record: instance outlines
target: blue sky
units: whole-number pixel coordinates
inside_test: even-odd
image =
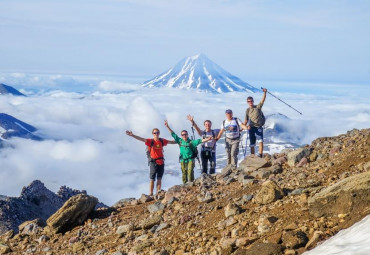
[[[0,72],[24,72],[69,73],[134,75],[151,77],[166,70],[184,57],[199,53],[203,53],[228,71],[248,81],[273,80],[349,82],[369,83],[370,78],[370,1],[349,1],[340,0],[316,1],[284,1],[168,0],[109,0],[103,1],[59,0],[1,0],[0,5],[0,57]]]

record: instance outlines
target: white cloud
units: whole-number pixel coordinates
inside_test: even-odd
[[[38,178],[55,192],[62,184],[78,189],[85,189],[107,204],[111,204],[124,197],[137,197],[142,193],[148,193],[148,169],[144,144],[124,134],[125,129],[131,129],[137,134],[146,138],[151,136],[151,128],[158,127],[161,131],[161,137],[172,139],[163,124],[164,118],[168,120],[175,132],[179,133],[183,128],[191,132],[190,124],[186,119],[186,114],[193,114],[198,124],[202,125],[203,120],[210,119],[218,129],[224,118],[225,109],[232,108],[235,116],[243,119],[246,106],[245,100],[248,95],[243,93],[232,93],[217,95],[166,88],[160,89],[146,89],[133,85],[126,90],[121,82],[91,79],[96,82],[92,86],[85,82],[86,92],[66,92],[62,90],[43,92],[36,91],[34,96],[22,97],[2,96],[0,102],[0,110],[38,128],[40,133],[49,139],[39,142],[15,138],[8,141],[15,147],[0,149],[0,194],[17,196],[23,186]],[[337,135],[353,128],[365,128],[370,126],[369,119],[370,105],[366,97],[308,95],[288,93],[275,93],[282,99],[303,112],[302,117],[280,102],[268,95],[263,109],[265,114],[280,112],[293,119],[285,123],[290,135],[299,143],[309,143],[319,136]],[[178,160],[179,149],[177,145],[169,145],[165,148],[166,162],[166,173],[163,183],[165,188],[181,183],[181,175]],[[218,167],[224,166],[224,148],[220,145],[217,149],[219,157]],[[121,88],[123,93],[112,93],[99,86],[105,81],[109,88]],[[259,101],[263,94],[254,94],[255,101]],[[69,80],[61,77],[60,80]]]

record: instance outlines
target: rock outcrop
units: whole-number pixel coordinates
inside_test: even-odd
[[[263,183],[261,188],[259,192],[256,195],[255,199],[256,203],[261,204],[267,204],[275,201],[282,198],[284,195],[284,194],[280,187],[274,182],[269,180]]]
[[[76,226],[81,225],[87,218],[89,214],[93,211],[95,207],[98,202],[97,198],[83,194],[79,194],[72,197],[67,201],[65,203],[59,210],[47,219],[47,224],[51,232],[56,233],[63,233],[71,229]]]
[[[368,171],[361,174],[355,175],[347,178],[326,188],[312,197],[308,199],[308,205],[311,213],[316,217],[328,216],[332,216],[340,214],[345,214],[360,208],[366,208],[368,205],[370,208],[370,172]]]
[[[56,194],[46,188],[42,182],[38,180],[34,180],[29,186],[23,188],[19,198],[8,197],[0,201],[0,235],[10,230],[18,231],[18,226],[24,222],[36,219],[40,219],[45,224],[46,220],[62,206],[72,195],[81,193],[86,195],[86,191],[73,190],[64,186]]]

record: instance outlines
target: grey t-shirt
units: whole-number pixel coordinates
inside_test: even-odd
[[[202,151],[209,149],[210,149],[214,152],[216,149],[216,142],[215,140],[212,140],[202,143]],[[208,132],[204,131],[206,130],[202,131],[202,138],[205,139],[203,138],[213,137],[217,137],[220,131],[220,129],[212,129],[212,130]],[[212,132],[213,130],[213,134]]]
[[[262,108],[263,104],[260,102],[257,106],[255,105],[254,104],[253,108],[248,107],[246,110],[245,117],[245,119],[251,127],[261,127],[263,122]]]

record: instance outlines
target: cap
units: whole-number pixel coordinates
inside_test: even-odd
[[[224,112],[227,113],[232,113],[232,110],[230,109],[228,109]]]

